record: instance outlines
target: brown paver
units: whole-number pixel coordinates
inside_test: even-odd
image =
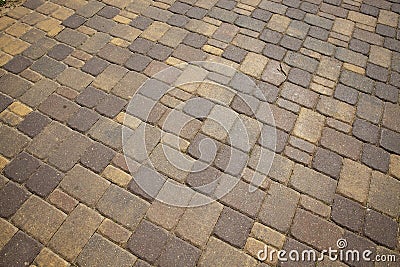
[[[264,247],[305,250],[335,248],[337,239],[346,238],[349,248],[368,249],[374,252],[398,255],[400,200],[400,107],[400,44],[399,39],[400,5],[392,0],[323,1],[273,0],[183,0],[156,1],[140,0],[68,1],[26,0],[19,6],[5,10],[0,18],[0,220],[0,266],[7,266],[285,266],[316,266],[311,263],[278,262],[277,258],[262,263],[257,260],[258,251]],[[192,204],[201,199],[213,202],[199,207],[177,207],[160,201],[161,195]],[[195,189],[195,193],[169,193],[162,178]],[[371,262],[331,262],[327,256],[317,266],[382,266]],[[229,70],[222,65],[191,63],[185,68],[176,64],[203,60],[231,66]],[[145,87],[140,86],[151,76],[171,66],[171,74],[160,73]],[[146,128],[145,151],[138,145],[144,138],[137,132]],[[145,110],[154,103],[154,108],[147,119]],[[193,78],[197,83],[178,84]],[[146,193],[141,183],[152,186]]]

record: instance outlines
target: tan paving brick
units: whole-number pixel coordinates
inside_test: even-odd
[[[352,106],[343,102],[337,100],[329,97],[322,96],[319,101],[317,106],[317,110],[321,113],[328,116],[331,116],[337,119],[351,124],[355,116],[356,109]]]
[[[62,181],[60,185],[65,191],[88,205],[94,205],[100,198],[106,190],[110,184],[110,183],[103,178],[79,165],[75,165],[67,174]],[[86,177],[83,181],[81,177]]]
[[[79,254],[89,239],[102,222],[103,218],[95,211],[81,204],[74,209],[68,217],[51,239],[49,243],[49,247],[55,252],[59,254],[64,258],[69,261],[73,261]]]
[[[172,27],[167,24],[162,22],[155,21],[144,31],[142,32],[140,36],[149,40],[153,41],[157,41]]]
[[[352,33],[355,25],[355,23],[351,21],[345,19],[339,18],[335,18],[335,22],[332,29],[333,31],[349,36],[351,36]]]
[[[201,247],[205,246],[222,210],[223,206],[217,202],[213,202],[205,206],[192,208],[187,208],[181,218],[175,230],[176,234],[182,238],[188,241],[197,246]]]
[[[58,267],[58,266],[62,267],[66,267],[70,266],[70,264],[49,249],[47,248],[43,248],[39,254],[35,259],[35,263],[36,263],[38,267],[46,267],[44,266],[53,267]]]
[[[216,266],[220,267],[227,266],[244,266],[253,267],[257,266],[257,261],[253,258],[222,241],[213,237],[211,237],[208,243],[205,251],[200,258],[198,266]]]
[[[7,221],[5,219],[1,218],[0,221],[0,249],[2,249],[14,235],[18,230],[18,228],[17,228]]]
[[[400,181],[396,179],[378,172],[374,171],[372,174],[369,194],[368,197],[368,202],[372,207],[393,217],[396,218],[400,215],[400,195],[398,194],[400,191]]]
[[[337,191],[342,194],[361,203],[365,203],[367,199],[369,187],[371,176],[371,170],[366,166],[348,159],[344,159],[343,163],[343,167],[340,176]]]
[[[271,228],[260,223],[256,222],[253,226],[250,235],[251,236],[259,240],[276,248],[282,248],[284,244],[286,238],[285,235]]]
[[[299,137],[311,142],[316,143],[320,137],[322,132],[322,129],[324,125],[325,117],[311,110],[304,108],[302,108],[299,116],[296,122],[294,129],[294,134]]]
[[[114,242],[118,244],[125,244],[128,240],[131,235],[131,232],[109,219],[105,219],[97,230],[104,236],[108,238]]]
[[[172,206],[168,204],[158,201],[154,201],[151,205],[147,212],[146,217],[152,222],[163,227],[164,228],[168,230],[172,230],[178,223],[178,222],[185,211],[185,208]]]
[[[287,17],[277,14],[273,14],[267,25],[267,27],[271,29],[272,30],[277,31],[282,33],[285,32],[289,25],[291,21],[291,19]]]
[[[370,47],[369,61],[380,66],[387,68],[391,65],[391,51],[382,47],[376,46],[374,45]]]
[[[375,25],[376,27],[377,19],[371,16],[367,15],[357,12],[353,11],[349,11],[348,15],[348,19],[352,21],[370,26],[374,27]]]
[[[261,55],[254,53],[248,53],[245,58],[240,67],[240,70],[244,73],[257,78],[261,78],[260,77],[265,67],[268,62],[268,58],[265,57]]]
[[[44,244],[48,243],[50,239],[57,230],[61,225],[66,218],[65,214],[41,199],[35,196],[32,196],[27,200],[17,212],[12,219],[13,223],[17,226],[37,239]]]
[[[393,12],[386,10],[380,10],[379,12],[378,23],[379,23],[393,27],[395,27],[395,29],[398,25],[399,15]]]
[[[390,165],[390,174],[399,179],[400,179],[400,156],[391,154]]]
[[[126,187],[132,178],[129,174],[111,165],[110,165],[106,167],[107,168],[103,171],[102,176],[103,176],[108,180],[122,187]]]

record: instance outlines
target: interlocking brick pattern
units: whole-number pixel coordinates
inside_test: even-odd
[[[266,246],[277,249],[320,250],[336,247],[337,238],[346,238],[350,248],[369,249],[375,253],[399,255],[400,185],[400,5],[397,0],[124,0],[27,0],[0,17],[0,266],[317,266],[312,263],[297,265],[275,259],[260,263],[256,254]],[[233,190],[213,203],[196,208],[174,207],[154,199],[141,189],[133,178],[147,178],[153,175],[145,159],[150,159],[161,174],[175,181],[193,187],[209,184],[222,175],[227,180],[240,178]],[[193,65],[183,71],[176,67],[171,77],[159,77],[139,94],[135,101],[135,112],[129,112],[127,105],[147,78],[168,67],[181,63],[202,60],[225,64],[249,76],[248,82],[236,74],[215,69],[205,70]],[[123,151],[122,134],[123,124],[132,129],[149,129],[151,136],[146,142],[147,154]],[[199,172],[189,172],[198,165],[192,164],[183,172],[170,163],[164,154],[163,146],[172,153],[184,152],[191,163],[197,159],[212,165]],[[145,119],[144,110],[158,99],[160,92],[153,88],[167,88],[186,73],[214,83],[187,84],[170,91],[157,102],[149,117]],[[398,266],[349,262],[330,262],[325,259],[319,266]],[[218,184],[197,190],[204,197],[214,197],[222,190]],[[232,143],[228,136],[243,138],[238,118],[244,121],[249,143]],[[251,175],[265,180],[250,193]],[[256,163],[259,155],[274,155],[273,161]],[[134,146],[143,139],[134,133],[130,138]],[[262,91],[255,94],[250,81],[254,81]],[[276,124],[276,144],[269,139]],[[176,126],[186,120],[192,121],[181,130]],[[164,190],[161,183],[152,194]],[[230,91],[216,83],[235,89]],[[225,129],[215,121],[223,121]],[[228,146],[234,147],[232,156]],[[173,122],[167,120],[173,114]]]

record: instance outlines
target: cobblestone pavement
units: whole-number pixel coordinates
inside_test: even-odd
[[[400,168],[400,34],[399,23],[400,5],[398,0],[240,0],[102,0],[29,0],[0,17],[0,120],[0,266],[316,266],[399,266],[398,264],[344,261],[310,263],[278,262],[276,255],[262,263],[257,259],[257,253],[265,247],[286,250],[337,249],[337,240],[346,239],[348,249],[371,250],[373,254],[396,255],[399,262]],[[208,61],[226,64],[251,77],[263,93],[255,94],[232,73],[215,69],[205,72],[203,79],[236,88],[236,93],[214,84],[201,83],[173,88],[158,101],[149,118],[143,118],[138,114],[126,114],[128,102],[146,78],[170,66],[191,61]],[[158,172],[179,183],[196,186],[213,181],[223,173],[225,178],[241,177],[231,192],[211,204],[193,208],[170,206],[146,194],[131,177],[148,179],[147,156]],[[184,153],[193,161],[200,157],[199,144],[210,136],[218,149],[211,165],[200,172],[179,170],[163,155],[163,147]],[[125,160],[122,147],[123,120],[132,129],[153,125],[150,137],[146,142],[149,155]],[[228,108],[245,121],[251,147],[235,147],[235,154],[229,155],[229,134],[206,116],[220,117],[232,128],[236,118],[223,115]],[[172,109],[180,111],[178,119],[195,118],[183,129],[161,127]],[[135,106],[139,111],[158,93],[151,88],[143,91]],[[276,128],[276,146],[268,138],[271,128],[268,103],[274,116]],[[266,162],[256,165],[257,155],[270,154],[275,151],[271,169]],[[255,191],[248,191],[253,175],[266,179]],[[193,96],[201,96],[201,105],[189,104]],[[157,82],[168,87],[172,76]],[[212,198],[219,185],[213,191],[201,192]],[[234,166],[227,166],[227,159],[234,157]],[[178,143],[172,141],[177,134],[181,138]],[[179,77],[182,69],[173,68]],[[194,66],[192,72],[203,73]]]

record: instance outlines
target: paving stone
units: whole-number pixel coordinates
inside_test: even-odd
[[[301,192],[306,193],[318,199],[327,203],[331,203],[333,199],[336,186],[337,182],[329,177],[315,171],[306,167],[296,164],[293,171],[290,181],[290,183],[293,187]],[[323,185],[323,187],[320,186]]]
[[[396,237],[398,234],[398,226],[396,222],[391,218],[381,214],[373,210],[368,210],[366,214],[364,231],[366,235],[376,242],[384,245],[390,248],[394,249],[397,243]]]
[[[47,158],[52,151],[57,148],[60,142],[70,136],[72,132],[66,126],[54,121],[49,125],[40,133],[36,136],[26,150],[31,153],[37,157],[41,159]]]
[[[123,48],[116,46],[112,44],[107,44],[99,51],[98,56],[110,62],[117,64],[122,64],[127,61],[131,54],[128,49]]]
[[[0,251],[6,245],[15,234],[18,230],[18,228],[17,228],[10,223],[4,219],[0,219],[1,238],[0,247]]]
[[[373,172],[371,180],[370,190],[368,199],[368,203],[374,208],[396,218],[399,213],[400,199],[397,193],[400,185],[397,179],[384,175],[378,172]]]
[[[102,196],[107,189],[109,187],[110,183],[101,177],[79,165],[77,165],[68,172],[60,184],[61,188],[74,197],[87,204],[91,206],[95,205]],[[85,179],[80,178],[85,176]]]
[[[47,197],[58,185],[63,177],[62,173],[58,171],[47,165],[42,165],[37,169],[27,181],[25,185],[29,190],[38,195],[42,197]]]
[[[396,119],[396,118],[400,112],[400,108],[397,107],[399,106],[389,103],[385,103],[384,113],[382,121],[383,125],[388,128],[397,132],[400,132],[400,125]]]
[[[173,14],[167,21],[168,24],[172,26],[178,27],[182,27],[184,26],[188,23],[189,19],[185,16],[181,15]]]
[[[22,152],[16,157],[6,166],[4,170],[4,174],[9,178],[19,183],[21,183],[25,182],[40,165],[41,164],[39,160],[29,154],[25,152]]]
[[[370,143],[375,144],[378,142],[379,134],[379,130],[378,126],[375,125],[368,122],[364,120],[358,119],[356,119],[353,124],[353,126],[352,131],[353,135],[362,140]]]
[[[85,25],[98,31],[107,33],[111,31],[111,30],[116,24],[113,20],[109,20],[103,17],[95,15],[88,20],[86,21]]]
[[[356,52],[358,52],[366,55],[368,54],[370,49],[370,45],[367,43],[363,41],[356,39],[352,38],[350,41],[349,46],[350,49]]]
[[[221,204],[215,202],[209,204],[205,206],[186,209],[179,222],[176,228],[176,233],[180,236],[197,246],[204,247],[206,244],[208,239],[211,234],[218,219],[223,208]]]
[[[304,139],[311,142],[317,142],[321,135],[322,130],[324,122],[324,117],[321,115],[313,111],[308,109],[302,108],[299,116],[296,122],[294,130],[295,135]]]
[[[230,45],[225,50],[222,56],[225,58],[226,58],[235,62],[240,63],[244,59],[246,55],[246,51],[238,47]]]
[[[53,236],[50,241],[48,245],[52,250],[59,254],[64,258],[69,261],[73,261],[79,254],[83,248],[100,224],[103,218],[98,213],[80,203],[70,214],[61,226]]]
[[[115,154],[115,152],[109,148],[99,143],[94,143],[93,145],[88,148],[82,156],[80,160],[81,163],[95,172],[98,173],[102,172],[106,166],[110,163]]]
[[[284,61],[289,65],[290,65],[294,67],[301,68],[309,72],[313,73],[316,69],[318,65],[318,63],[316,60],[298,53],[290,52],[288,52],[285,57]]]
[[[393,131],[385,129],[384,128],[381,132],[381,136],[380,145],[384,148],[391,152],[398,154],[400,153],[399,141],[400,135],[397,133]]]
[[[119,266],[132,266],[137,258],[133,255],[109,241],[103,237],[98,234],[94,234],[84,248],[80,254],[76,261],[79,265],[84,266],[114,265],[115,264]]]
[[[210,195],[215,191],[217,185],[211,184],[213,182],[220,178],[222,174],[221,172],[213,167],[208,167],[204,169],[205,170],[194,172],[190,172],[187,177],[186,182],[189,186],[194,187],[203,194]]]
[[[144,56],[140,54],[133,54],[125,63],[125,67],[126,67],[131,70],[139,72],[145,70],[152,60],[152,59],[146,56]]]
[[[313,108],[316,104],[318,99],[318,94],[309,90],[305,89],[304,88],[288,82],[284,82],[281,92],[281,96],[289,100],[309,108]],[[291,75],[289,72],[289,80]],[[290,69],[293,70],[294,68]]]
[[[61,84],[76,90],[81,91],[85,88],[92,82],[93,78],[93,77],[87,74],[82,72],[79,70],[75,68],[68,68],[60,74],[57,78],[57,81]]]
[[[34,62],[32,66],[31,65],[31,69],[45,76],[50,79],[53,79],[57,77],[66,67],[64,64],[55,60],[45,56]]]
[[[75,114],[74,114],[70,117],[68,121],[68,125],[72,128],[77,130],[81,132],[85,132],[89,130],[96,122],[99,118],[99,115],[95,112],[89,109],[81,107]]]
[[[32,61],[24,56],[18,55],[9,61],[4,65],[4,69],[8,70],[10,72],[17,74],[21,72],[27,68],[32,64]]]
[[[135,18],[131,21],[129,25],[130,25],[141,30],[145,30],[146,29],[150,26],[153,21],[153,20],[147,17],[140,15],[139,16]]]
[[[343,156],[345,156],[355,160],[359,159],[360,157],[362,147],[362,143],[353,137],[346,135],[335,130],[329,128],[325,128],[322,134],[321,144],[325,147],[334,151]]]
[[[260,32],[264,29],[265,25],[265,23],[261,21],[247,16],[241,15],[239,15],[237,19],[235,21],[235,25],[239,26],[240,27],[249,29],[255,31]]]
[[[64,30],[59,33],[56,37],[57,40],[66,44],[73,47],[77,47],[83,44],[88,38],[85,34],[73,30],[68,28],[65,28]]]
[[[347,240],[348,245],[346,249],[349,250],[353,250],[362,251],[369,250],[372,252],[372,256],[376,254],[376,245],[368,239],[348,231],[345,231],[343,238]],[[359,264],[355,261],[353,261],[349,260],[351,261],[346,261],[347,264]],[[368,266],[373,266],[373,264],[369,265],[370,264],[363,261],[362,264]]]
[[[92,54],[96,53],[106,45],[112,38],[111,36],[105,33],[99,32],[96,33],[85,41],[79,48],[84,51]]]
[[[134,41],[141,33],[141,31],[132,27],[128,25],[122,24],[118,24],[114,26],[110,32],[111,35],[126,40],[130,42]]]
[[[313,162],[313,168],[336,179],[338,179],[341,170],[342,164],[342,157],[341,157],[335,153],[321,148],[318,148],[314,157]]]
[[[373,64],[368,63],[367,65],[366,74],[369,77],[378,81],[385,82],[389,79],[388,78],[389,73],[387,69]]]
[[[201,251],[197,248],[182,240],[176,237],[172,237],[168,242],[165,249],[160,256],[157,262],[159,266],[172,266],[176,265],[183,266],[195,266],[197,261],[200,256]]]
[[[126,103],[126,101],[120,98],[110,94],[100,101],[96,107],[96,111],[97,111],[101,114],[110,117],[114,117],[125,107]]]
[[[110,6],[106,6],[101,9],[101,10],[97,12],[97,15],[99,15],[108,19],[111,19],[118,15],[120,13],[120,9],[115,7]]]
[[[12,218],[13,223],[18,227],[42,243],[46,244],[61,225],[65,219],[66,215],[46,202],[40,198],[36,196],[31,196],[21,207]]]
[[[393,86],[382,83],[381,82],[377,82],[375,86],[375,93],[379,98],[383,100],[392,102],[393,103],[397,103],[397,102],[399,98],[399,89]]]
[[[321,113],[328,116],[331,116],[337,119],[347,123],[351,123],[353,121],[355,113],[355,109],[354,107],[350,105],[326,96],[322,96],[319,100],[317,107],[317,110]]]
[[[304,87],[308,87],[310,83],[311,79],[311,74],[301,69],[295,68],[293,68],[289,71],[288,80],[296,84]]]
[[[253,220],[234,210],[225,207],[222,211],[220,216],[214,229],[214,234],[225,241],[234,246],[241,248],[245,245],[246,239],[249,234],[253,224]]]
[[[218,152],[214,161],[215,165],[219,168],[223,170],[225,172],[231,175],[236,176],[240,174],[244,168],[246,164],[248,158],[246,154],[238,150],[225,145],[224,145],[222,146],[221,146]]]
[[[149,204],[141,199],[125,190],[113,185],[111,185],[98,202],[97,207],[101,212],[117,221],[130,229],[135,229],[146,212],[148,208]]]
[[[131,234],[132,233],[121,226],[112,221],[108,219],[105,219],[100,226],[98,230],[102,235],[108,238],[112,241],[120,245],[125,244],[128,240]]]
[[[68,263],[59,256],[47,248],[43,248],[35,259],[35,263],[40,266],[50,266],[54,265],[62,267],[67,267],[69,263]]]
[[[368,144],[364,144],[361,160],[363,163],[372,168],[383,172],[387,172],[388,170],[390,157],[389,153],[382,149],[372,145]]]
[[[74,14],[72,15],[62,22],[62,26],[63,25],[69,28],[74,29],[78,28],[80,26],[86,22],[86,19],[80,15]]]
[[[344,233],[342,229],[334,224],[308,212],[298,209],[294,218],[293,225],[291,229],[293,236],[321,250],[324,247],[332,247],[336,246],[337,240],[341,238]],[[313,229],[311,234],[310,229]]]
[[[78,201],[62,191],[58,189],[56,189],[50,194],[48,199],[50,203],[54,205],[61,210],[68,214],[72,212],[79,202]]]
[[[334,221],[339,224],[351,230],[356,232],[360,232],[364,223],[365,210],[362,205],[358,204],[358,203],[343,197],[339,195],[336,195],[332,207],[332,212],[331,216]]]
[[[282,248],[286,251],[298,251],[299,254],[303,254],[305,255],[307,250],[310,254],[308,255],[312,255],[312,251],[317,252],[312,248],[311,247],[299,242],[292,238],[288,238],[285,243],[284,247]],[[315,262],[313,260],[313,256],[310,256],[311,260],[308,260],[307,256],[306,255],[306,260],[299,259],[297,264],[301,264],[301,266],[314,266]],[[292,263],[292,261],[283,261],[279,264],[283,267],[290,266]],[[331,261],[330,264],[332,265]]]
[[[232,189],[232,190],[221,198],[221,201],[226,204],[253,218],[255,217],[262,203],[264,196],[263,192],[258,189],[252,192],[249,191],[250,185],[240,180]],[[217,195],[219,190],[221,190],[220,185],[216,189]]]
[[[39,253],[42,247],[42,245],[38,242],[23,232],[19,230],[3,248],[0,252],[0,264],[4,266],[25,266],[31,264],[35,258]]]
[[[1,75],[0,80],[2,86],[0,89],[3,93],[8,95],[8,96],[16,98],[22,95],[23,94],[30,88],[31,84],[27,81],[13,74],[6,74],[2,76]]]
[[[296,207],[300,198],[300,194],[293,190],[283,185],[276,183],[272,183],[268,191],[268,193],[262,206],[260,210],[259,217],[262,223],[276,229],[281,232],[286,232],[288,231],[295,213]]]
[[[237,13],[236,15],[234,12],[222,9],[217,7],[213,7],[208,14],[211,17],[218,20],[228,23],[233,23],[237,17]]]
[[[0,207],[0,216],[7,219],[11,217],[21,206],[28,198],[29,196],[29,192],[28,192],[24,189],[15,183],[13,182],[8,182],[0,191],[0,199],[2,204]]]
[[[145,220],[143,220],[138,226],[128,242],[128,249],[136,255],[145,260],[151,263],[155,262],[162,252],[168,240],[168,233],[161,228]]]
[[[121,80],[128,71],[128,70],[120,66],[112,64],[110,64],[101,74],[97,76],[95,80],[93,81],[92,86],[96,87],[102,90],[107,92],[111,91],[116,84]]]
[[[13,103],[13,99],[10,97],[6,95],[2,94],[0,94],[0,112],[4,111],[9,105]]]
[[[147,219],[156,224],[164,228],[164,229],[171,230],[176,227],[177,224],[184,212],[186,208],[177,206],[172,206],[167,203],[165,203],[157,200],[152,203],[146,214]]]
[[[353,104],[357,103],[358,99],[358,92],[354,89],[346,86],[342,84],[338,84],[336,87],[334,97],[349,104]]]
[[[209,243],[208,241],[207,247],[205,251],[202,255],[199,261],[198,265],[202,267],[207,266],[246,266],[253,267],[257,266],[257,261],[253,258],[243,252],[239,251],[233,247],[218,239],[211,236]]]
[[[341,74],[340,80],[343,84],[354,88],[362,92],[369,93],[371,93],[373,89],[373,81],[370,79],[364,76],[350,71],[344,70]]]
[[[44,78],[37,82],[27,91],[20,97],[20,100],[24,103],[32,107],[36,107],[38,106],[44,101],[53,93],[56,91],[59,86],[56,82],[51,81],[50,79]]]
[[[23,135],[14,129],[9,127],[3,124],[0,128],[0,134],[2,137],[0,143],[0,152],[2,155],[10,158],[15,156],[16,155],[28,144],[29,138]],[[11,142],[14,146],[10,146]]]
[[[60,96],[54,94],[50,96],[39,106],[39,110],[45,114],[55,119],[63,122],[65,121],[75,113],[78,109],[78,105]]]
[[[86,88],[77,96],[76,100],[78,104],[83,105],[89,108],[92,108],[96,106],[100,101],[106,97],[106,93],[93,87],[90,86]]]
[[[108,62],[104,60],[97,57],[94,57],[85,62],[85,65],[80,69],[83,71],[93,76],[96,76],[103,72],[109,64]]]

